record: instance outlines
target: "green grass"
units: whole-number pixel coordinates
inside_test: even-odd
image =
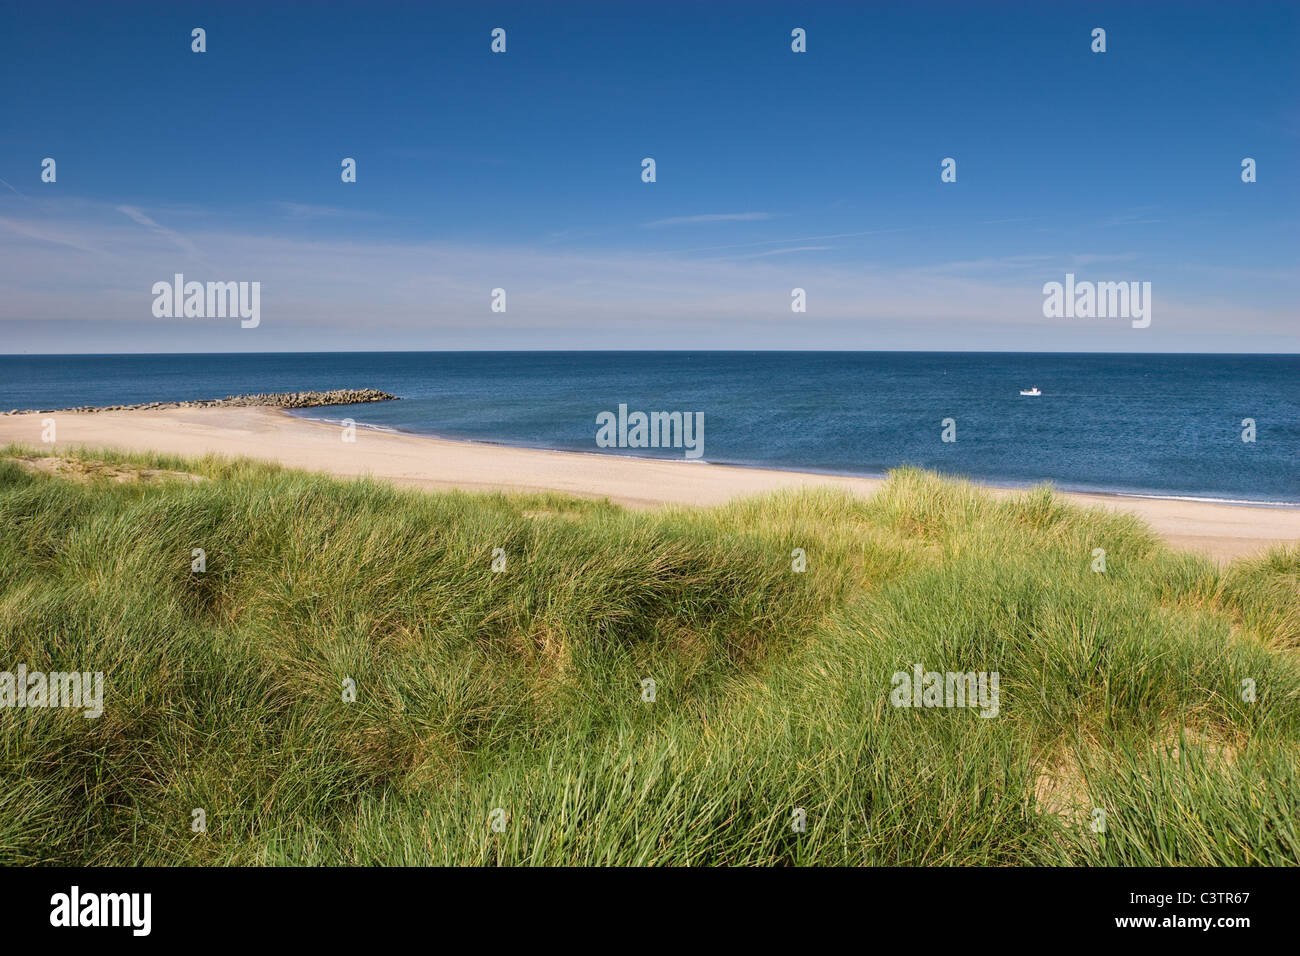
[[[14,460],[39,450],[0,449],[0,669],[104,671],[104,716],[92,721],[70,710],[0,708],[0,863],[159,864],[1293,865],[1300,861],[1300,548],[1225,567],[1165,549],[1136,518],[1069,506],[1045,487],[1006,501],[916,470],[902,470],[872,499],[827,492],[779,494],[714,509],[641,512],[558,496],[427,494],[217,459],[194,461],[88,452],[81,479],[34,473]],[[890,706],[891,675],[920,663],[929,671],[998,671],[1001,712]],[[110,480],[96,463],[202,474],[207,480]],[[192,548],[207,550],[207,572],[190,572]],[[191,832],[192,809],[206,811],[207,833]],[[806,550],[807,572],[792,571],[792,549]],[[1106,549],[1106,573],[1090,570],[1096,547]],[[506,571],[491,571],[493,549],[506,550]],[[656,681],[656,701],[642,701],[642,679]],[[791,827],[794,808],[806,811],[806,833]],[[357,701],[343,701],[344,679],[356,681]],[[1089,825],[1104,810],[1105,833]]]

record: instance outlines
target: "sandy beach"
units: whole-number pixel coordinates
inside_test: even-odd
[[[421,488],[517,491],[556,491],[589,498],[603,498],[632,507],[648,508],[665,505],[716,505],[734,498],[785,488],[834,486],[869,495],[881,485],[880,480],[696,463],[529,449],[451,441],[359,428],[354,443],[342,442],[340,426],[296,417],[279,409],[243,407],[235,408],[181,408],[85,413],[34,413],[0,417],[0,445],[12,442],[40,446],[43,418],[56,419],[58,449],[80,446],[199,456],[210,453],[275,461],[289,467],[346,476],[366,476]],[[1077,503],[1129,512],[1144,518],[1171,546],[1204,553],[1220,561],[1257,553],[1273,545],[1300,542],[1300,508],[1265,507],[1094,494],[1062,493]]]

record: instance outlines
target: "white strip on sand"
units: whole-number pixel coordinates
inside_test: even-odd
[[[364,475],[418,487],[518,491],[557,491],[579,496],[604,498],[633,507],[719,504],[733,498],[792,487],[835,486],[868,495],[880,486],[880,480],[605,455],[550,451],[450,441],[358,428],[355,443],[343,443],[339,426],[295,417],[277,408],[217,407],[82,413],[36,413],[0,417],[0,445],[12,442],[40,446],[43,417],[56,419],[58,449],[75,446],[157,452],[192,457],[211,453],[276,461],[288,467],[346,476]],[[1279,508],[1091,494],[1063,493],[1068,500],[1139,514],[1172,546],[1204,552],[1220,560],[1256,553],[1272,545],[1300,542],[1300,508]]]

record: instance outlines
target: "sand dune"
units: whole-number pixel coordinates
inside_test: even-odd
[[[868,495],[880,486],[880,480],[694,463],[527,449],[449,441],[357,428],[355,443],[343,443],[339,426],[298,418],[274,408],[235,407],[115,411],[90,414],[64,412],[0,417],[0,444],[15,442],[40,446],[43,418],[56,419],[56,447],[80,446],[154,451],[191,457],[211,453],[278,461],[285,466],[346,476],[365,475],[417,487],[520,491],[553,491],[612,500],[633,507],[718,504],[735,497],[791,487],[836,486]],[[1070,500],[1138,514],[1173,546],[1206,553],[1220,560],[1256,553],[1274,544],[1300,542],[1300,508],[1279,508],[1068,493]]]

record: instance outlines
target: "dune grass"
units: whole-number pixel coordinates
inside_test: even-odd
[[[1136,518],[1068,506],[1045,487],[1006,501],[917,470],[901,470],[871,499],[827,491],[772,495],[713,509],[641,512],[553,495],[426,494],[366,481],[341,481],[253,462],[78,452],[79,465],[53,474],[20,460],[47,453],[13,446],[0,450],[0,670],[103,671],[104,716],[88,721],[79,710],[0,708],[0,863],[159,864],[1293,865],[1300,861],[1300,548],[1225,567],[1166,549]],[[926,670],[999,673],[999,710],[893,707],[890,677],[919,664]],[[191,571],[192,549],[206,550],[206,571]],[[1093,549],[1106,549],[1106,572],[1093,571]],[[806,553],[806,572],[793,571],[795,548]],[[207,832],[191,827],[201,807]]]

